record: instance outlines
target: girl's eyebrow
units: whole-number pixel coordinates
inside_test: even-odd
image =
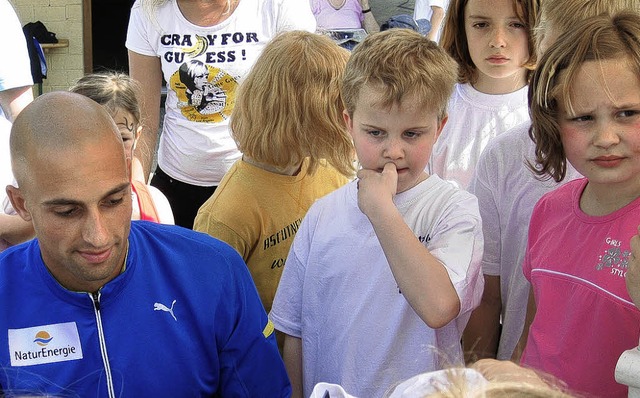
[[[471,15],[468,15],[467,18],[472,19],[494,19],[494,17],[486,15],[482,15],[475,14]],[[516,20],[520,21],[520,19],[517,15],[513,15],[508,17],[505,19],[512,20]]]
[[[371,128],[373,129],[382,130],[384,130],[374,125],[369,124],[365,123],[360,123],[361,127]]]
[[[624,103],[617,105],[616,104],[613,108],[616,110],[627,109],[631,108],[635,108],[640,107],[640,102],[626,102],[628,103]]]
[[[416,131],[429,129],[432,127],[428,125],[424,126],[417,126],[409,127],[402,131]],[[361,123],[361,127],[378,130],[381,131],[386,131],[385,129],[377,127],[376,126],[363,123]]]

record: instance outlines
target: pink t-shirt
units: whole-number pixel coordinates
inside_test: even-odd
[[[579,209],[579,199],[588,181],[583,178],[571,182],[543,196],[535,206],[530,224],[528,246],[523,267],[525,277],[531,282],[537,307],[537,311],[529,332],[529,336],[521,363],[560,378],[574,391],[600,397],[627,397],[627,387],[617,383],[614,377],[617,360],[624,351],[638,346],[640,334],[640,312],[631,301],[625,286],[625,279],[630,253],[629,240],[636,232],[640,221],[640,199],[635,200],[623,208],[605,216],[588,216]]]
[[[312,0],[311,5],[312,11],[316,19],[318,29],[360,28],[362,28],[362,24],[364,17],[359,0],[346,0],[343,6],[337,10],[330,4],[328,0]]]

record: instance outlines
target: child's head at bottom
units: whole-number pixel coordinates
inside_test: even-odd
[[[586,19],[572,30],[560,36],[544,55],[530,85],[529,98],[532,120],[531,135],[536,144],[536,173],[542,176],[548,175],[558,182],[564,178],[567,167],[567,160],[592,183],[624,183],[640,171],[637,166],[640,162],[640,71],[640,15],[634,12],[624,12],[611,16],[606,14]]]
[[[397,193],[402,192],[416,185],[427,177],[424,171],[433,146],[447,119],[447,104],[457,79],[457,64],[442,48],[417,32],[406,29],[392,29],[367,36],[353,51],[346,68],[342,91],[346,109],[344,115],[348,130],[351,134],[360,164],[363,169],[382,171],[386,164],[393,163],[398,175]]]
[[[353,174],[353,148],[342,119],[343,105],[340,90],[345,65],[350,53],[325,36],[302,31],[291,31],[280,34],[268,43],[240,87],[230,124],[232,135],[242,153],[255,161],[280,169],[284,169],[300,165],[305,158],[309,158],[309,173],[313,172],[322,158],[343,174],[349,176]]]

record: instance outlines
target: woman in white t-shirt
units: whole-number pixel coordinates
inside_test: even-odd
[[[241,156],[228,130],[228,123],[235,101],[237,88],[268,41],[281,31],[297,30],[315,31],[316,24],[307,1],[293,0],[137,0],[132,8],[126,43],[129,53],[129,72],[141,85],[142,118],[145,131],[137,156],[141,159],[146,176],[151,171],[158,135],[162,82],[166,81],[165,113],[158,151],[158,165],[151,183],[165,194],[174,212],[176,224],[190,228],[201,204],[212,195],[227,170]]]

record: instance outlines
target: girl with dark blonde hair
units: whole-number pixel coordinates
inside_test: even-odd
[[[327,37],[307,32],[284,32],[269,43],[241,86],[231,123],[232,135],[243,155],[224,177],[217,191],[200,209],[194,223],[194,230],[205,232],[230,244],[242,255],[251,272],[266,310],[269,311],[285,264],[290,245],[304,215],[314,201],[346,183],[354,173],[354,151],[342,117],[343,105],[340,93],[341,81],[349,53]]]

